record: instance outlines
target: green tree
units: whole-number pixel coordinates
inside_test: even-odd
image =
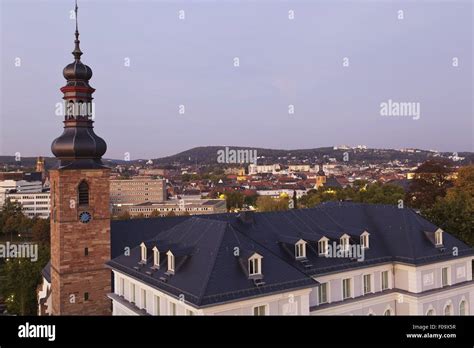
[[[273,198],[269,196],[259,196],[257,199],[257,204],[256,202],[257,208],[258,210],[263,212],[270,211],[281,211],[288,210],[288,205],[289,201],[288,197],[277,198]]]
[[[160,217],[161,215],[159,211],[157,210],[153,210],[151,214],[150,213],[150,217],[154,218],[156,217]]]
[[[49,252],[49,248],[44,246],[38,248],[38,260],[34,261],[24,258],[12,258],[6,261],[1,270],[1,276],[3,280],[0,284],[0,293],[5,300],[8,313],[19,315],[37,315],[37,306],[36,289],[40,282],[41,278],[41,270],[46,264],[50,257]]]
[[[448,190],[445,197],[438,197],[432,207],[422,210],[422,214],[430,221],[444,230],[462,240],[473,248],[474,246],[474,165],[470,165],[459,170],[458,177],[455,181],[453,187]]]
[[[448,188],[452,187],[452,182],[450,179],[452,172],[451,161],[436,159],[438,160],[428,160],[415,170],[415,176],[410,185],[407,195],[407,203],[411,206],[415,208],[427,209],[434,205],[438,197],[444,197]]]
[[[226,200],[227,210],[230,211],[234,209],[241,209],[243,206],[245,199],[245,198],[244,194],[238,191],[229,191],[225,193]]]
[[[32,233],[32,239],[35,241],[44,245],[49,245],[50,243],[50,223],[49,219],[43,219],[39,218],[33,220]]]

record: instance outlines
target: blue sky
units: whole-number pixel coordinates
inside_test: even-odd
[[[79,0],[79,25],[83,62],[92,68],[94,75],[90,83],[95,89],[96,116],[95,131],[109,143],[106,157],[121,158],[126,151],[134,158],[153,158],[172,154],[195,146],[216,145],[236,145],[286,149],[307,148],[344,144],[386,148],[414,147],[447,151],[473,151],[473,6],[471,1],[218,1],[135,1]],[[1,54],[0,155],[20,153],[24,156],[51,155],[50,144],[61,132],[61,119],[53,113],[62,96],[59,90],[65,83],[61,69],[72,61],[74,22],[68,16],[74,5],[70,0],[52,1],[1,0]],[[380,103],[388,100],[420,103],[420,119],[380,116]],[[185,10],[185,21],[178,18],[179,10]],[[459,67],[452,67],[453,57],[458,57]],[[295,114],[288,114],[288,105],[294,105]],[[349,67],[343,67],[343,57],[349,58]],[[21,58],[21,67],[14,66],[16,57]],[[234,67],[234,57],[239,57],[240,67]],[[179,114],[179,105],[185,105],[185,114]],[[130,58],[130,67],[123,66],[126,58]],[[290,9],[294,11],[294,20],[288,18]],[[404,20],[398,19],[399,10],[403,11]]]

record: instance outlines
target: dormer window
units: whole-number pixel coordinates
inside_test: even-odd
[[[369,248],[369,233],[366,231],[365,231],[361,234],[360,239],[360,243],[363,249],[364,248]]]
[[[435,233],[435,245],[438,246],[442,246],[443,244],[443,231],[440,229],[438,229]]]
[[[156,246],[152,249],[153,251],[153,268],[154,268],[158,269],[160,264],[160,255],[159,251]]]
[[[300,239],[295,245],[295,255],[296,259],[302,259],[306,258],[306,243],[304,240]]]
[[[328,238],[324,237],[322,237],[318,242],[318,254],[321,255],[327,255],[328,251]]]
[[[168,262],[168,272],[173,273],[174,275],[175,269],[175,258],[172,252],[170,251],[167,252]]]
[[[249,276],[258,275],[262,274],[261,273],[261,262],[262,256],[258,255],[260,254],[255,253],[255,254],[251,256],[248,260],[248,270]]]
[[[340,239],[341,250],[342,249],[344,251],[348,251],[349,249],[349,236],[346,234],[344,234]]]
[[[140,244],[141,252],[141,261],[139,262],[146,264],[147,256],[147,251],[146,246],[143,242]]]

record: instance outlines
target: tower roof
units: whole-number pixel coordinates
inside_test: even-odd
[[[62,135],[55,139],[52,144],[51,149],[53,153],[60,161],[60,168],[81,169],[103,167],[101,160],[106,151],[107,147],[105,141],[94,133],[93,126],[93,99],[92,94],[96,90],[89,85],[89,81],[92,76],[92,72],[91,68],[81,62],[81,57],[83,53],[80,48],[80,44],[78,26],[78,8],[76,0],[75,8],[76,26],[74,43],[75,47],[72,53],[74,57],[74,61],[66,66],[63,71],[63,75],[67,81],[66,85],[60,89],[64,93],[65,107],[64,130]]]

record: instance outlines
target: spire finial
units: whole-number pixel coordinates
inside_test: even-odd
[[[80,58],[82,54],[82,52],[80,49],[79,45],[80,41],[79,40],[78,21],[78,11],[77,0],[75,0],[75,19],[76,23],[75,38],[75,48],[73,52],[72,53],[75,58],[76,61],[80,61]]]

